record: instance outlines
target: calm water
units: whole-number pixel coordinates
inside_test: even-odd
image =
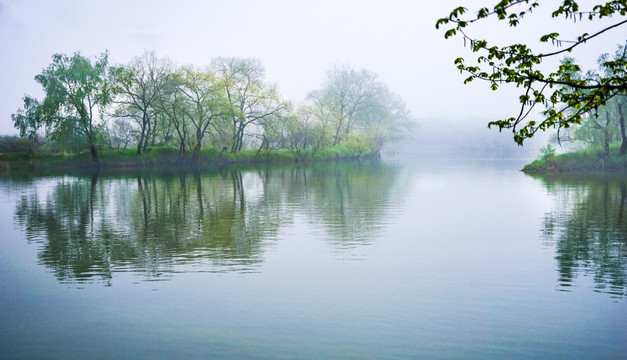
[[[521,163],[480,161],[461,164],[336,163],[237,171],[154,174],[111,174],[0,179],[0,357],[12,359],[258,358],[263,359],[301,358],[556,359],[624,359],[627,355],[627,177],[535,178],[519,173]]]

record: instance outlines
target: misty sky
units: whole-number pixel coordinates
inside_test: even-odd
[[[147,50],[155,50],[159,56],[167,56],[179,65],[190,64],[205,67],[216,56],[255,57],[264,63],[268,82],[276,83],[282,96],[296,103],[302,102],[309,91],[319,88],[326,69],[335,64],[346,64],[376,72],[391,90],[402,97],[416,119],[423,123],[464,121],[481,123],[515,115],[518,93],[511,90],[492,92],[483,84],[462,85],[464,77],[454,68],[453,61],[458,56],[472,57],[469,50],[464,48],[461,39],[444,40],[442,31],[436,31],[434,24],[438,18],[446,16],[453,7],[464,5],[476,9],[483,1],[357,1],[331,0],[297,1],[284,0],[254,1],[233,0],[223,1],[182,0],[172,1],[138,1],[0,0],[0,134],[15,134],[10,117],[20,106],[25,93],[41,98],[42,91],[32,78],[49,64],[54,53],[71,54],[76,51],[93,57],[106,49],[110,52],[110,63],[123,64]],[[544,25],[558,25],[545,32],[566,30],[572,26],[572,21],[538,21],[531,16],[522,27],[509,32],[505,24],[481,23],[472,33],[479,37],[498,35],[497,41],[518,40],[536,41],[544,32],[538,30]],[[573,56],[592,65],[600,52],[613,52],[617,44],[625,41],[627,34],[622,27]]]

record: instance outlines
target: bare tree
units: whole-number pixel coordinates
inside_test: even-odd
[[[109,128],[109,140],[111,148],[117,150],[124,150],[133,140],[135,129],[134,131],[133,127],[127,119],[119,118],[115,119]]]
[[[158,121],[158,115],[156,111],[156,105],[163,93],[168,74],[172,71],[170,61],[165,58],[158,58],[154,51],[150,51],[132,60],[128,67],[119,67],[115,69],[118,79],[116,89],[118,96],[115,101],[119,105],[115,116],[129,118],[135,121],[139,129],[138,136],[137,154],[147,150],[150,138],[155,139]]]

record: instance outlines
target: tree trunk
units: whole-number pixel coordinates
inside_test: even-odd
[[[200,149],[200,144],[199,142],[194,146],[193,157],[194,161],[198,161],[199,157]]]
[[[156,144],[156,139],[158,124],[158,118],[156,113],[155,112],[154,119],[154,123],[152,127],[153,128],[151,140],[151,147],[154,147]]]
[[[238,128],[236,145],[235,150],[236,148],[236,152],[241,151],[243,148],[243,144],[244,132],[245,126],[243,122],[241,122],[238,124]]]
[[[255,155],[255,157],[259,157],[258,156],[260,152],[263,148],[266,142],[266,137],[264,136],[262,140],[261,146],[260,146]]]
[[[605,159],[609,158],[609,152],[610,136],[609,131],[605,128],[603,129],[604,139],[604,153],[603,155]]]
[[[341,121],[337,128],[335,133],[333,145],[334,146],[338,145],[339,141],[339,136],[341,129]]]
[[[99,159],[98,161],[97,151],[94,145],[92,143],[90,146],[90,151],[92,156],[92,160],[97,164],[95,165],[99,165]]]
[[[145,132],[143,143],[142,150],[145,154],[147,151],[148,145],[150,140],[152,129],[151,123],[149,118],[145,118],[148,116],[144,114],[144,121],[146,125],[146,134]]]
[[[620,129],[622,141],[621,146],[619,152],[620,155],[624,155],[627,151],[627,137],[626,130],[625,121],[622,109],[622,104],[619,103],[618,105],[619,119]]]
[[[142,150],[145,137],[146,126],[145,113],[144,116],[142,119],[142,127],[140,133],[140,138],[138,142],[137,149],[137,155],[141,155],[141,152]]]

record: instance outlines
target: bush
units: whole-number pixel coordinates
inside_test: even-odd
[[[0,153],[16,153],[35,154],[39,153],[42,145],[39,141],[25,138],[21,138],[16,136],[0,136]]]
[[[603,171],[623,171],[627,170],[627,156],[618,156],[618,150],[621,143],[617,142],[610,145],[610,157],[605,159],[603,149],[597,148],[589,148],[577,151],[556,155],[546,151],[540,158],[525,166],[522,171],[534,173],[578,172]]]
[[[539,149],[540,157],[538,158],[545,160],[549,158],[553,158],[556,154],[556,148],[552,147],[549,143],[547,145]]]
[[[200,155],[201,159],[206,160],[212,161],[213,160],[217,160],[220,155],[220,150],[216,149],[218,148],[211,147],[211,148],[200,149]]]

